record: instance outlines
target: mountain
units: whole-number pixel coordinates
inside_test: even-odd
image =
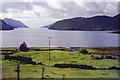
[[[66,19],[59,21],[58,21],[52,25],[49,29],[58,30],[74,30],[89,31],[109,31],[118,30],[120,26],[117,26],[120,24],[120,20],[117,19],[120,19],[120,14],[117,15],[113,17],[105,16],[96,16],[89,18],[85,18],[79,17],[70,19]]]
[[[50,24],[48,25],[41,27],[43,28],[49,28],[54,24]]]
[[[28,26],[27,26],[21,22],[20,21],[8,18],[3,19],[4,22],[7,22],[5,23],[13,27],[14,28],[28,28]]]
[[[0,30],[12,30],[15,29],[5,23],[4,21],[0,19]]]

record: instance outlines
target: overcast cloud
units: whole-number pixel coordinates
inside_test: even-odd
[[[38,0],[29,0],[29,3],[28,0],[24,0],[24,2],[18,1],[20,2],[10,1],[11,0],[7,1],[6,0],[0,4],[0,18],[11,18],[15,19],[20,20],[26,24],[31,27],[38,27],[52,23],[58,20],[69,18],[78,17],[89,17],[97,15],[103,15],[114,16],[118,14],[118,0],[114,0],[114,2],[112,2],[112,0],[108,2],[105,0],[104,1],[106,2],[101,2],[104,0],[95,0],[92,2],[88,2],[87,0],[83,2],[79,0],[64,0],[64,3],[63,1],[53,0],[43,0],[45,1],[39,0],[39,2],[35,2]]]

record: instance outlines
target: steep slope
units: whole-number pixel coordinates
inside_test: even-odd
[[[5,23],[4,21],[0,19],[0,30],[13,30],[13,28]]]
[[[54,24],[48,24],[50,25],[42,26],[42,28],[49,28]]]
[[[119,29],[119,25],[118,22],[119,24],[118,20],[119,22],[118,18],[119,20],[119,15],[114,16],[116,17],[102,16],[97,16],[89,18],[83,18],[79,17],[77,18],[67,19],[59,21],[58,21],[52,25],[49,29],[58,30],[74,30],[89,31],[107,31],[118,30]]]
[[[28,28],[28,26],[27,26],[21,22],[20,21],[8,18],[4,18],[6,19],[3,19],[3,21],[7,22],[5,23],[13,27],[14,28]]]

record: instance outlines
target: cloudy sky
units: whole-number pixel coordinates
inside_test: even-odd
[[[91,17],[97,15],[103,15],[114,16],[118,14],[119,8],[118,4],[119,0],[16,0],[0,0],[0,17],[1,19],[6,18],[11,18],[22,21],[24,23],[30,27],[32,28],[36,28],[53,23],[59,20],[64,19],[76,17]]]

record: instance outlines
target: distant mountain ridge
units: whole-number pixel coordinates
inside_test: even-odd
[[[5,23],[4,21],[0,19],[0,30],[12,30],[15,29]]]
[[[20,21],[8,18],[4,18],[6,19],[0,19],[0,30],[14,30],[16,28],[28,28],[28,26],[27,26],[21,22]]]
[[[79,17],[70,19],[66,19],[58,21],[55,23],[50,27],[49,28],[49,29],[56,30],[73,30],[88,31],[110,31],[119,30],[120,26],[119,27],[120,22],[119,18],[120,20],[120,14],[117,15],[113,17],[105,16],[96,16],[89,18],[85,18]]]
[[[27,26],[21,22],[20,21],[8,18],[4,18],[6,19],[3,19],[3,21],[7,22],[5,23],[13,27],[14,28],[28,28],[28,26]]]

